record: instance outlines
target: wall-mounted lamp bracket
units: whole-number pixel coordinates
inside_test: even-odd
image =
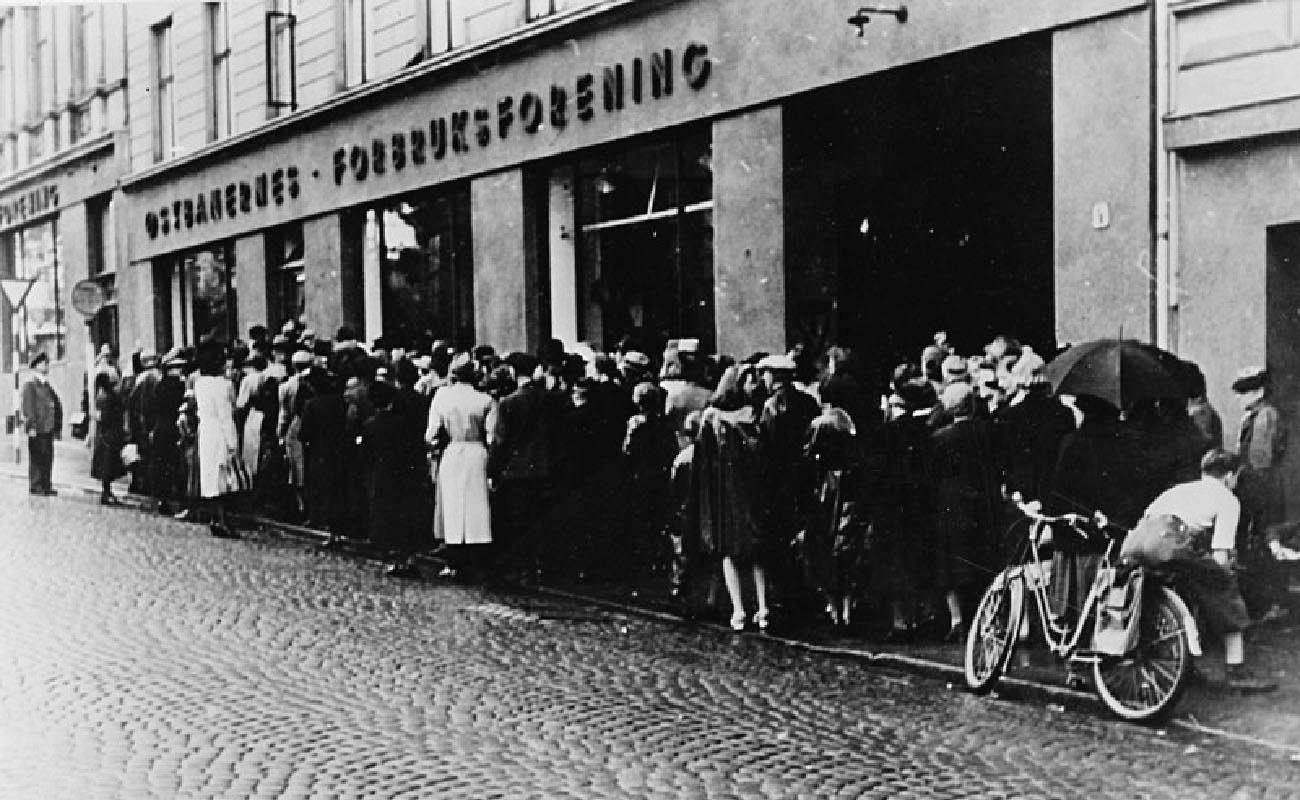
[[[894,16],[899,23],[905,23],[908,18],[908,8],[900,3],[895,5],[879,5],[861,6],[854,15],[848,18],[847,22],[857,27],[858,37],[863,37],[865,33],[865,25],[869,24],[871,14],[885,14]]]

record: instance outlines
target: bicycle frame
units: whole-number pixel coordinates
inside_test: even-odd
[[[1045,640],[1051,652],[1059,658],[1085,664],[1096,663],[1101,657],[1080,647],[1085,630],[1090,631],[1099,601],[1110,588],[1108,576],[1115,560],[1119,540],[1113,539],[1109,542],[1101,564],[1073,626],[1062,625],[1053,616],[1047,592],[1049,581],[1045,575],[1040,550],[1045,531],[1051,531],[1051,523],[1044,519],[1032,519],[1030,525],[1029,542],[1030,558],[1004,571],[998,578],[1009,583],[1016,582],[1029,589],[1035,600]],[[1201,656],[1199,632],[1193,616],[1181,598],[1174,592],[1168,591],[1180,615],[1187,638],[1189,651],[1195,656]],[[1023,621],[1023,600],[1013,602],[1013,612]],[[1013,598],[1022,594],[1013,592]]]

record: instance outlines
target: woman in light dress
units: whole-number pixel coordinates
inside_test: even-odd
[[[229,538],[236,536],[226,519],[224,496],[234,490],[224,472],[231,459],[239,453],[239,440],[234,418],[235,393],[232,382],[225,376],[225,359],[224,346],[215,340],[199,344],[197,355],[199,374],[193,388],[198,420],[197,443],[200,497],[213,508],[211,531],[214,536]]]
[[[495,411],[495,402],[491,396],[474,388],[477,375],[474,361],[462,357],[450,369],[451,383],[436,392],[431,403],[425,439],[435,454],[441,452],[436,478],[434,534],[439,543],[457,548],[457,563],[467,569],[473,568],[480,560],[477,554],[492,542],[487,473],[487,445],[489,441],[489,418]],[[453,577],[456,571],[449,566],[443,573],[445,577]]]

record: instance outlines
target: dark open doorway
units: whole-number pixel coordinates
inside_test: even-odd
[[[1266,355],[1271,384],[1270,394],[1284,421],[1294,428],[1295,421],[1300,419],[1300,222],[1267,228],[1266,323]],[[1294,443],[1288,450],[1281,467],[1288,509],[1294,509],[1296,500],[1300,495],[1300,475],[1295,467],[1300,458]],[[1291,434],[1291,442],[1296,442],[1296,434]]]
[[[1054,345],[1051,42],[1045,37],[1025,37],[843,84],[798,98],[786,106],[787,263],[792,329],[801,336],[825,327],[825,337],[855,347],[880,368],[918,356],[936,330],[946,330],[961,353],[975,353],[997,333],[1011,333],[1049,355]]]

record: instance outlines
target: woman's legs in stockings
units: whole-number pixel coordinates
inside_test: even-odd
[[[767,583],[765,570],[761,563],[755,562],[752,566],[752,572],[755,588],[757,609],[754,620],[759,629],[765,629],[768,624],[769,610],[767,602]]]
[[[732,609],[731,624],[734,629],[743,629],[747,616],[744,609],[743,592],[739,573],[733,558],[725,556],[722,560],[722,572],[727,591],[730,598]]]

